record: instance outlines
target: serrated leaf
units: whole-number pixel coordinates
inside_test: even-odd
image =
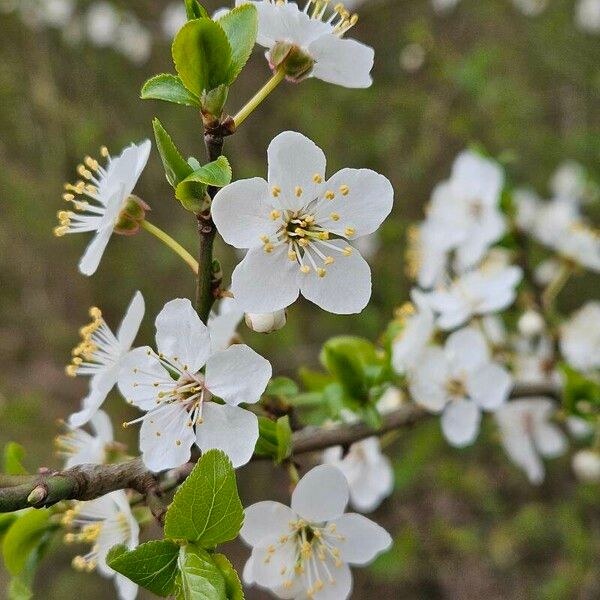
[[[211,90],[227,82],[231,61],[231,49],[226,35],[221,26],[209,18],[199,18],[188,22],[178,33],[174,40],[172,50],[173,58],[177,72],[186,88],[198,97],[202,96],[203,92]]]
[[[181,105],[196,107],[200,107],[200,102],[198,98],[186,88],[180,78],[171,74],[160,74],[146,81],[141,91],[141,99],[149,99],[160,100]]]
[[[180,575],[180,590],[177,598],[183,600],[223,600],[227,599],[226,584],[224,576],[211,557],[205,550],[194,545],[190,544],[180,549],[178,564]]]
[[[208,17],[209,15],[204,6],[199,3],[198,0],[185,0],[186,13],[188,20],[190,20],[204,17]]]
[[[256,40],[258,29],[258,14],[255,6],[251,4],[244,4],[231,10],[218,21],[225,33],[229,42],[231,49],[231,62],[228,74],[227,84],[231,85],[236,79],[247,62],[254,47]]]
[[[42,542],[45,535],[52,525],[49,521],[49,511],[45,509],[41,510],[33,509],[25,513],[12,524],[8,530],[3,540],[2,551],[5,565],[10,574],[14,576],[18,575],[23,571],[30,556]]]
[[[225,453],[219,450],[210,450],[202,456],[187,479],[177,492],[167,512],[165,523],[165,536],[175,539],[183,539],[192,541],[203,547],[209,548],[237,537],[243,521],[243,510],[238,494],[235,475],[231,462]]]
[[[164,128],[159,120],[156,117],[153,121],[153,127],[158,148],[165,171],[167,179],[171,186],[175,188],[184,179],[192,172],[192,168],[183,158],[173,142],[171,137]]]
[[[180,547],[174,542],[170,540],[158,540],[145,543],[130,551],[122,551],[122,547],[113,548],[106,559],[109,566],[142,587],[161,597],[165,597],[174,594],[176,578],[178,573],[178,559]]]
[[[10,475],[20,475],[27,474],[27,471],[23,465],[22,462],[25,456],[25,449],[19,444],[15,442],[9,442],[4,449],[4,472]]]
[[[226,594],[227,600],[244,600],[244,595],[242,585],[237,572],[224,554],[214,554],[212,558],[214,562],[222,573],[225,580],[226,588]]]

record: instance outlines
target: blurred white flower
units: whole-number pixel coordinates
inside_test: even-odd
[[[505,345],[507,340],[507,334],[505,325],[501,317],[497,315],[484,315],[480,320],[480,326],[484,335],[490,344],[495,347],[501,347]]]
[[[161,19],[161,26],[165,36],[169,39],[173,39],[180,29],[187,21],[186,9],[184,3],[180,1],[175,1],[167,5],[164,10]]]
[[[421,44],[416,43],[412,43],[405,46],[400,53],[400,64],[403,69],[410,73],[418,72],[424,64],[426,55],[425,50]]]
[[[327,2],[315,2],[308,0],[303,11],[295,2],[284,0],[258,0],[250,2],[258,9],[259,25],[257,43],[268,49],[267,57],[272,65],[274,58],[273,54],[280,44],[291,44],[300,50],[313,63],[307,72],[300,73],[298,77],[314,77],[330,83],[352,88],[368,88],[373,82],[370,74],[374,60],[374,52],[372,48],[355,40],[344,38],[345,33],[352,28],[358,19],[357,15],[352,15],[339,4],[330,9]],[[245,4],[249,0],[237,0],[236,5]]]
[[[303,135],[290,131],[279,134],[268,147],[268,181],[258,178],[237,181],[221,189],[212,203],[212,214],[220,234],[227,243],[239,248],[249,248],[249,252],[233,272],[231,289],[239,306],[249,313],[267,313],[283,309],[295,302],[300,294],[323,309],[338,314],[358,313],[366,306],[371,294],[371,277],[369,265],[349,242],[375,231],[391,211],[393,200],[393,188],[385,177],[368,169],[344,169],[325,180],[326,160],[321,149]]]
[[[66,512],[63,521],[65,525],[78,529],[80,533],[70,533],[66,535],[66,541],[73,543],[92,543],[91,551],[84,556],[77,556],[73,561],[74,568],[83,571],[97,570],[101,576],[114,579],[119,600],[132,600],[137,596],[138,586],[126,577],[116,572],[108,566],[106,560],[110,549],[117,545],[123,544],[130,550],[138,546],[139,540],[139,525],[132,513],[127,495],[122,489],[88,502],[78,502],[73,509]]]
[[[152,37],[149,31],[138,22],[133,16],[129,16],[121,22],[116,33],[115,48],[118,50],[132,62],[137,64],[141,64],[147,61],[150,57],[152,46]]]
[[[400,409],[400,408],[404,402],[404,397],[402,391],[394,386],[387,387],[387,389],[377,402],[376,407],[380,414],[385,415]]]
[[[366,513],[371,512],[377,508],[385,498],[392,493],[394,480],[392,466],[389,459],[381,451],[379,439],[375,437],[371,437],[351,445],[346,454],[341,446],[329,448],[323,452],[322,462],[339,468],[347,479],[350,492],[350,503],[356,510]]]
[[[521,384],[531,385],[546,384],[556,385],[560,384],[560,375],[555,367],[554,352],[552,340],[547,336],[543,335],[538,338],[519,338],[514,342],[515,350],[515,354],[513,357],[513,374],[515,381]]]
[[[514,5],[526,16],[536,16],[542,13],[547,8],[548,4],[548,0],[512,0]]]
[[[496,412],[495,417],[499,427],[503,447],[510,459],[525,472],[531,483],[538,484],[543,481],[545,472],[542,458],[554,458],[563,454],[567,448],[567,439],[561,429],[550,421],[555,411],[555,406],[551,400],[544,398],[531,398],[531,399],[511,401]]]
[[[448,13],[455,9],[459,2],[459,0],[431,0],[432,6],[435,12],[439,14],[443,14]]]
[[[441,284],[446,280],[447,274],[448,254],[456,242],[455,238],[456,232],[452,229],[447,227],[444,223],[434,220],[426,220],[418,226],[411,226],[408,231],[408,243],[407,260],[409,275],[416,280],[420,287],[428,289]]]
[[[577,26],[584,31],[591,33],[600,33],[600,0],[579,0],[576,6],[575,21]]]
[[[571,415],[567,417],[566,424],[570,435],[579,440],[589,438],[594,432],[594,426],[588,421],[583,418]]]
[[[600,483],[600,454],[596,451],[589,449],[585,450],[581,450],[575,453],[572,459],[572,467],[578,479],[584,482],[593,483]]]
[[[321,465],[311,470],[300,480],[292,495],[291,509],[277,502],[263,501],[246,508],[244,524],[240,532],[241,538],[253,548],[243,574],[245,583],[258,585],[268,589],[280,598],[301,600],[308,597],[317,600],[346,600],[350,595],[352,587],[352,576],[349,565],[366,565],[391,546],[393,540],[384,529],[364,516],[352,513],[344,514],[349,498],[348,482],[340,470],[330,465]]]
[[[101,0],[90,5],[86,17],[86,27],[87,37],[91,43],[97,46],[104,47],[113,45],[116,41],[118,27],[120,22],[120,18],[116,10],[110,2]]]
[[[554,245],[555,249],[564,257],[569,259],[580,266],[595,272],[600,273],[600,230],[593,229],[589,226],[581,222],[573,224],[567,231],[566,229]]]
[[[566,361],[574,368],[585,372],[600,367],[600,301],[592,301],[587,303],[570,317],[560,328],[560,349]]]
[[[89,394],[82,400],[82,407],[80,411],[71,415],[68,423],[73,427],[80,427],[89,421],[102,405],[111,389],[116,385],[122,361],[130,349],[137,335],[145,310],[145,303],[142,295],[138,290],[135,294],[115,335],[105,321],[100,310],[96,307],[90,308],[91,323],[80,330],[82,341],[72,352],[72,362],[66,369],[68,376],[90,376]]]
[[[517,325],[519,331],[524,337],[528,338],[538,336],[544,331],[546,325],[544,319],[538,311],[531,309],[529,309],[520,316]]]
[[[443,434],[451,445],[458,447],[463,447],[473,443],[478,434],[481,418],[481,411],[495,411],[508,399],[513,383],[509,373],[501,366],[491,360],[489,349],[481,332],[471,327],[467,327],[452,334],[448,337],[444,348],[437,346],[430,346],[423,352],[419,361],[408,373],[410,391],[415,402],[434,413],[442,413],[441,423]]]
[[[45,0],[40,3],[38,10],[44,23],[51,27],[60,28],[66,27],[69,23],[73,15],[75,7],[75,0]]]
[[[534,277],[535,281],[538,285],[545,286],[549,285],[557,276],[561,268],[561,261],[555,258],[549,258],[539,263],[534,270]]]
[[[515,218],[517,226],[521,229],[527,232],[532,232],[534,228],[538,216],[538,212],[540,208],[541,200],[537,194],[531,190],[523,188],[518,188],[513,193],[513,198],[516,209],[516,214]]]
[[[567,160],[558,167],[552,176],[550,182],[550,188],[554,196],[575,202],[579,202],[584,197],[587,184],[587,177],[585,169],[578,162],[571,160]]]
[[[255,414],[240,407],[241,403],[256,403],[264,391],[272,372],[270,363],[246,345],[234,345],[223,351],[214,352],[208,331],[188,299],[176,299],[166,304],[155,320],[157,353],[148,347],[133,349],[123,360],[118,382],[119,391],[128,402],[146,413],[127,425],[141,421],[140,446],[144,462],[150,470],[159,471],[180,466],[189,460],[192,445],[197,445],[200,450],[219,449],[227,454],[236,468],[250,461],[258,436],[258,421]],[[213,401],[214,396],[223,400],[223,404]]]

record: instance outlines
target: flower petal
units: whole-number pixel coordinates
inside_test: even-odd
[[[271,552],[264,547],[257,547],[253,549],[250,560],[252,561],[250,568],[251,572],[246,576],[259,585],[267,588],[272,589],[282,586],[285,582],[294,577],[294,567],[296,562],[297,548],[297,542],[291,538],[284,544],[278,544],[278,538],[274,536],[271,540],[277,551]]]
[[[326,273],[325,277],[319,277],[313,268],[308,274],[298,272],[297,277],[302,295],[309,300],[324,310],[337,314],[353,314],[360,313],[367,305],[371,296],[371,271],[368,264],[356,249],[352,247],[352,252],[349,256],[336,252],[332,252],[335,262],[325,267]],[[347,247],[346,243],[340,240],[334,240],[329,243],[341,248]],[[305,257],[305,263],[309,264]]]
[[[99,409],[90,420],[90,424],[97,438],[104,443],[112,442],[114,438],[114,435],[112,423],[107,413]]]
[[[496,411],[508,398],[513,385],[512,379],[509,373],[500,365],[493,363],[482,366],[468,376],[466,383],[468,394],[483,410]]]
[[[320,202],[316,215],[316,220],[321,224],[326,220],[325,228],[343,237],[349,237],[344,233],[347,227],[354,229],[356,234],[350,237],[360,237],[374,232],[391,212],[394,198],[394,192],[391,184],[387,178],[369,169],[343,169],[330,178],[324,186],[324,190],[333,192],[336,196],[331,200],[323,198]],[[329,216],[332,212],[339,214],[339,220],[333,222]]]
[[[414,401],[428,410],[436,413],[442,411],[448,400],[448,396],[445,387],[448,376],[448,366],[444,352],[441,347],[433,346],[424,350],[419,361],[409,373],[409,388]]]
[[[96,271],[102,258],[104,252],[107,246],[113,231],[113,223],[104,227],[97,232],[87,247],[79,263],[79,269],[82,274],[89,276],[93,275]]]
[[[450,444],[456,447],[464,447],[473,443],[478,435],[481,418],[481,413],[479,407],[472,400],[460,399],[454,401],[447,406],[442,415],[441,424],[444,435]]]
[[[262,246],[261,236],[266,235],[270,237],[276,233],[281,224],[281,220],[274,220],[269,216],[274,207],[269,200],[269,190],[267,182],[260,178],[253,178],[234,182],[220,190],[215,197],[212,204],[212,216],[220,234],[227,243],[238,248],[249,248]]]
[[[203,452],[213,449],[219,449],[226,453],[230,458],[234,468],[240,467],[248,462],[252,456],[259,435],[258,426],[258,420],[255,414],[241,408],[207,402],[203,407],[203,423],[196,425],[196,443]]]
[[[138,593],[138,585],[123,575],[116,573],[114,579],[117,592],[119,600],[135,600]]]
[[[541,455],[547,458],[555,458],[565,453],[568,447],[567,438],[560,428],[554,424],[549,422],[545,422],[537,425],[533,431],[533,438],[536,446]]]
[[[186,370],[193,374],[200,370],[210,355],[210,336],[207,328],[201,320],[188,299],[176,299],[167,303],[157,317],[155,322],[156,326],[156,340],[158,350],[180,370]]]
[[[180,404],[171,404],[152,412],[149,412],[143,420],[140,432],[140,449],[142,453],[144,463],[150,470],[157,472],[180,466],[188,461],[191,455],[191,448],[195,438],[193,427],[189,426],[189,415],[185,407]]]
[[[139,330],[145,311],[145,304],[144,299],[141,293],[137,291],[134,296],[121,323],[117,333],[117,338],[123,351],[128,351],[131,347]]]
[[[476,370],[489,360],[489,350],[485,339],[482,333],[478,330],[471,327],[466,327],[451,334],[446,341],[445,352],[452,373],[456,375],[460,375],[464,372],[472,372]]]
[[[319,196],[322,185],[315,181],[315,174],[324,179],[326,170],[326,159],[324,153],[315,143],[305,136],[299,133],[291,131],[287,131],[276,136],[270,144],[268,150],[268,181],[270,187],[276,187],[280,189],[279,202],[283,208],[294,210],[300,210]]]
[[[332,522],[336,526],[335,534],[345,538],[336,544],[341,552],[341,560],[347,563],[359,565],[365,565],[373,560],[381,553],[387,550],[392,544],[392,539],[389,533],[380,526],[363,515],[348,512]]]
[[[266,539],[271,539],[275,536],[288,534],[290,530],[290,521],[295,521],[297,518],[294,512],[288,507],[278,502],[268,501],[264,501],[253,504],[245,509],[244,524],[239,534],[245,542],[251,546],[260,546],[262,541]]]
[[[272,369],[269,362],[246,345],[233,345],[226,350],[217,353],[210,357],[206,366],[206,386],[211,393],[221,398],[230,405],[235,406],[241,403],[256,403],[260,398],[272,374]]]
[[[343,86],[349,88],[369,88],[372,83],[371,71],[374,63],[374,49],[356,40],[342,38],[329,34],[318,38],[309,45],[308,51],[311,56],[316,61],[311,76],[326,82]]]
[[[320,465],[309,471],[299,482],[292,495],[291,507],[294,512],[310,522],[320,522],[333,520],[341,516],[346,508],[349,498],[349,488],[346,478],[338,468],[327,465]]]
[[[242,261],[233,272],[231,289],[240,308],[246,312],[264,313],[271,312],[285,308],[293,303],[299,295],[299,287],[297,282],[298,264],[287,257],[287,246],[283,245],[275,248],[272,253],[266,253],[262,248],[250,249]]]
[[[74,427],[80,427],[84,425],[95,415],[106,399],[111,390],[117,382],[119,371],[119,365],[115,365],[97,374],[92,378],[88,395],[82,400],[81,404],[82,408],[79,412],[72,414],[69,418],[69,424]]]

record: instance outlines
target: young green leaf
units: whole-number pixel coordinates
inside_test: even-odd
[[[224,577],[226,586],[226,596],[227,600],[244,600],[243,589],[238,574],[226,556],[222,554],[214,554],[212,558]]]
[[[165,597],[174,594],[176,578],[178,573],[178,559],[180,547],[174,542],[170,540],[158,540],[145,543],[130,551],[123,551],[123,547],[117,547],[111,550],[107,558],[107,564],[116,571],[124,575],[142,587],[161,597]]]
[[[299,389],[296,383],[292,379],[285,377],[275,377],[269,382],[265,391],[266,395],[275,396],[283,399],[287,399],[295,396],[299,393]]]
[[[209,17],[209,15],[205,8],[196,0],[185,0],[186,13],[188,20],[191,20],[204,17]]]
[[[278,419],[276,423],[276,430],[278,446],[276,459],[278,463],[280,463],[291,455],[292,451],[292,433],[289,416],[286,415]]]
[[[237,536],[243,521],[243,510],[238,494],[235,475],[231,462],[225,453],[219,450],[210,450],[202,456],[185,482],[178,490],[167,512],[164,531],[167,537],[174,539],[184,539],[194,542],[203,547],[209,548],[233,539]]]
[[[288,416],[281,417],[276,421],[261,416],[259,419],[259,439],[256,444],[255,453],[259,456],[265,456],[273,458],[278,464],[290,456],[292,449],[292,433]]]
[[[206,551],[194,545],[190,544],[180,549],[178,564],[180,573],[180,588],[177,596],[178,600],[227,600],[226,584],[224,575]]]
[[[176,190],[176,197],[186,209],[196,213],[201,213],[207,207],[204,202],[204,197],[206,193],[208,186],[223,187],[231,181],[232,172],[229,163],[225,157],[221,156],[217,160],[207,164],[198,168],[177,185]]]
[[[16,576],[20,574],[24,569],[29,557],[43,541],[45,535],[53,525],[49,521],[49,511],[31,509],[13,523],[8,530],[4,538],[2,546],[2,550],[5,566],[11,575]]]
[[[158,150],[162,160],[168,182],[175,188],[184,179],[193,171],[189,164],[185,161],[177,149],[171,138],[157,118],[153,119],[153,126]]]
[[[258,16],[256,8],[251,4],[244,4],[231,10],[218,21],[227,36],[232,51],[230,68],[229,68],[227,84],[232,84],[238,76],[248,60],[255,44],[258,30]]]
[[[196,96],[201,97],[204,91],[209,91],[228,81],[231,62],[231,47],[221,26],[217,23],[208,18],[199,18],[188,22],[178,33],[172,47],[173,58],[177,72],[186,88]]]
[[[196,107],[200,107],[200,100],[186,88],[180,78],[171,74],[160,74],[146,81],[141,91],[141,99],[155,99],[182,105]]]
[[[20,444],[13,442],[9,442],[4,449],[4,472],[10,475],[20,475],[27,474],[27,471],[23,465],[22,462],[25,456],[25,450]]]

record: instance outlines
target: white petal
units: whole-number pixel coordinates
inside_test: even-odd
[[[286,131],[275,137],[268,148],[268,161],[269,169],[268,178],[269,186],[280,188],[281,192],[279,199],[282,207],[294,210],[299,210],[318,197],[322,185],[315,182],[313,178],[317,175],[324,179],[326,167],[326,159],[322,150],[308,138],[298,132]],[[301,189],[301,195],[297,195],[297,188]]]
[[[207,327],[202,322],[188,299],[176,299],[167,303],[157,317],[155,322],[156,326],[156,340],[158,350],[180,370],[184,368],[192,374],[196,373],[206,362],[210,353],[210,338]]]
[[[138,591],[138,585],[123,575],[117,573],[114,578],[119,600],[133,600],[136,598]]]
[[[79,269],[82,274],[89,276],[93,275],[96,271],[101,260],[104,252],[107,246],[113,231],[113,225],[106,226],[97,232],[87,247],[79,263]]]
[[[262,235],[273,236],[281,225],[281,220],[273,220],[270,216],[273,206],[269,199],[269,188],[267,182],[259,177],[235,182],[221,189],[217,194],[212,204],[212,216],[220,234],[227,243],[238,248],[249,248],[262,246],[261,239]]]
[[[231,347],[210,357],[206,366],[206,385],[209,391],[231,405],[235,406],[241,403],[254,403],[259,400],[267,385],[272,375],[272,369],[269,362],[246,345],[239,344]]]
[[[472,401],[463,399],[454,401],[447,406],[442,415],[441,424],[444,435],[450,444],[456,447],[464,447],[473,443],[478,435],[481,418],[481,413],[479,407]]]
[[[480,367],[475,371],[469,374],[466,384],[469,395],[482,409],[492,411],[497,410],[508,398],[513,385],[512,379],[509,373],[504,368],[494,362]]]
[[[207,324],[211,341],[211,351],[214,353],[225,349],[229,347],[236,335],[236,331],[239,324],[244,315],[243,311],[237,307],[237,305],[233,299],[228,299],[232,305],[232,309],[226,311],[222,310],[218,313],[213,312],[210,316]],[[222,307],[225,299],[223,299],[220,306]]]
[[[233,272],[231,289],[240,308],[246,312],[259,313],[273,312],[285,308],[293,303],[299,295],[299,287],[297,282],[298,264],[288,258],[286,244],[275,248],[272,253],[267,253],[261,248],[249,250],[245,257]]]
[[[114,187],[119,186],[122,188],[121,197],[126,198],[130,196],[141,174],[147,163],[151,149],[151,144],[149,140],[146,140],[139,145],[132,144],[124,149],[120,156],[112,159],[107,168],[107,174],[103,180],[103,184]],[[100,189],[100,193],[104,192],[103,185]]]
[[[277,536],[288,534],[290,529],[289,523],[297,519],[296,515],[289,507],[277,502],[269,501],[262,501],[254,504],[245,509],[244,524],[239,534],[245,542],[251,546],[260,546],[262,541]]]
[[[535,444],[541,455],[547,458],[554,458],[563,455],[566,451],[568,447],[567,439],[565,435],[559,427],[552,423],[547,422],[538,425],[533,431],[533,437]]]
[[[324,310],[337,314],[353,314],[360,313],[367,305],[371,296],[371,273],[369,265],[354,247],[350,256],[346,256],[340,253],[332,252],[335,262],[325,267],[326,273],[325,277],[319,277],[313,268],[307,275],[298,271],[297,276],[302,295]],[[339,240],[330,242],[339,247],[344,247],[348,245]]]
[[[115,365],[95,375],[91,380],[89,393],[81,402],[82,407],[80,411],[71,415],[69,418],[70,425],[77,428],[83,426],[92,418],[102,405],[117,381],[119,370],[119,365]]]
[[[468,198],[475,198],[489,206],[494,206],[498,204],[504,181],[504,174],[501,168],[497,163],[471,151],[464,151],[458,155],[453,166],[451,181],[456,193]]]
[[[324,583],[324,587],[318,592],[314,593],[314,600],[345,600],[350,597],[352,589],[352,576],[351,571],[347,564],[343,563],[340,567],[336,567],[333,560],[329,559],[325,561],[316,561],[316,566],[318,578]],[[305,573],[304,580],[308,585],[308,577]],[[329,580],[329,572],[333,578],[333,584]],[[304,598],[301,595],[296,598]]]
[[[283,585],[283,583],[293,577],[293,570],[296,562],[297,544],[295,540],[290,537],[289,541],[282,545],[278,543],[278,538],[274,536],[272,539],[273,545],[277,548],[274,553],[270,552],[264,547],[257,547],[253,549],[250,560],[252,561],[251,566],[252,571],[249,577],[258,585],[273,589]]]
[[[98,410],[90,420],[90,424],[97,438],[98,438],[105,443],[112,442],[114,438],[113,426],[109,417],[104,411]]]
[[[258,437],[258,420],[255,414],[241,408],[224,405],[219,405],[209,401],[203,407],[203,423],[196,426],[196,443],[203,452],[213,449],[219,449],[226,453],[230,458],[234,468],[244,465],[251,459]]]
[[[175,389],[176,383],[162,365],[154,352],[148,347],[141,347],[131,351],[122,359],[118,382],[118,387],[121,394],[127,402],[145,411],[155,408],[160,394]]]
[[[342,515],[347,505],[349,498],[349,490],[346,478],[338,468],[326,465],[320,465],[309,471],[300,481],[293,492],[291,506],[293,511],[310,522],[321,522],[335,519]]]
[[[364,565],[370,562],[392,545],[392,539],[388,532],[379,525],[362,515],[348,512],[332,522],[336,525],[336,534],[345,538],[337,543],[341,553],[341,560],[351,564]]]
[[[489,350],[484,337],[480,331],[471,327],[467,327],[455,332],[448,337],[445,347],[445,353],[452,372],[454,374],[458,374],[475,371],[489,361]]]
[[[359,237],[375,232],[390,213],[393,205],[394,193],[392,186],[387,178],[371,170],[365,169],[343,169],[333,176],[324,186],[324,191],[331,191],[336,194],[334,200],[322,199],[316,215],[317,223],[325,219],[329,221],[326,226],[328,230],[341,236],[347,237],[344,232],[347,227],[353,228],[356,232],[354,237]],[[340,217],[337,222],[331,221],[328,216],[332,213],[337,213]],[[347,186],[349,192],[344,196],[340,191],[341,186]]]
[[[178,467],[188,462],[191,455],[191,447],[195,438],[193,428],[188,425],[189,415],[185,407],[179,404],[172,404],[167,407],[147,414],[142,423],[140,433],[140,447],[144,463],[150,470],[157,472]]]
[[[242,575],[242,579],[245,584],[249,586],[253,585],[254,583],[253,567],[254,568],[252,555],[245,563]]]
[[[370,47],[355,40],[342,38],[334,35],[323,35],[310,44],[308,48],[309,53],[316,61],[311,75],[326,82],[343,86],[349,88],[367,88],[371,86],[372,80],[370,73],[373,67],[374,59],[374,50]]]
[[[382,502],[386,498],[392,493],[394,484],[394,476],[391,461],[385,456],[381,456],[376,463],[367,465],[366,472],[360,482],[350,486],[350,501],[353,507],[358,511],[364,513],[368,513],[374,511]]]
[[[128,351],[131,347],[139,330],[144,315],[145,309],[144,299],[141,293],[137,291],[134,296],[120,325],[119,329],[117,333],[117,338],[123,351]]]
[[[449,399],[445,387],[448,377],[448,366],[444,352],[442,348],[436,346],[424,349],[420,359],[413,369],[409,373],[409,383],[410,391],[414,401],[428,410],[434,412],[440,412],[444,407]]]

